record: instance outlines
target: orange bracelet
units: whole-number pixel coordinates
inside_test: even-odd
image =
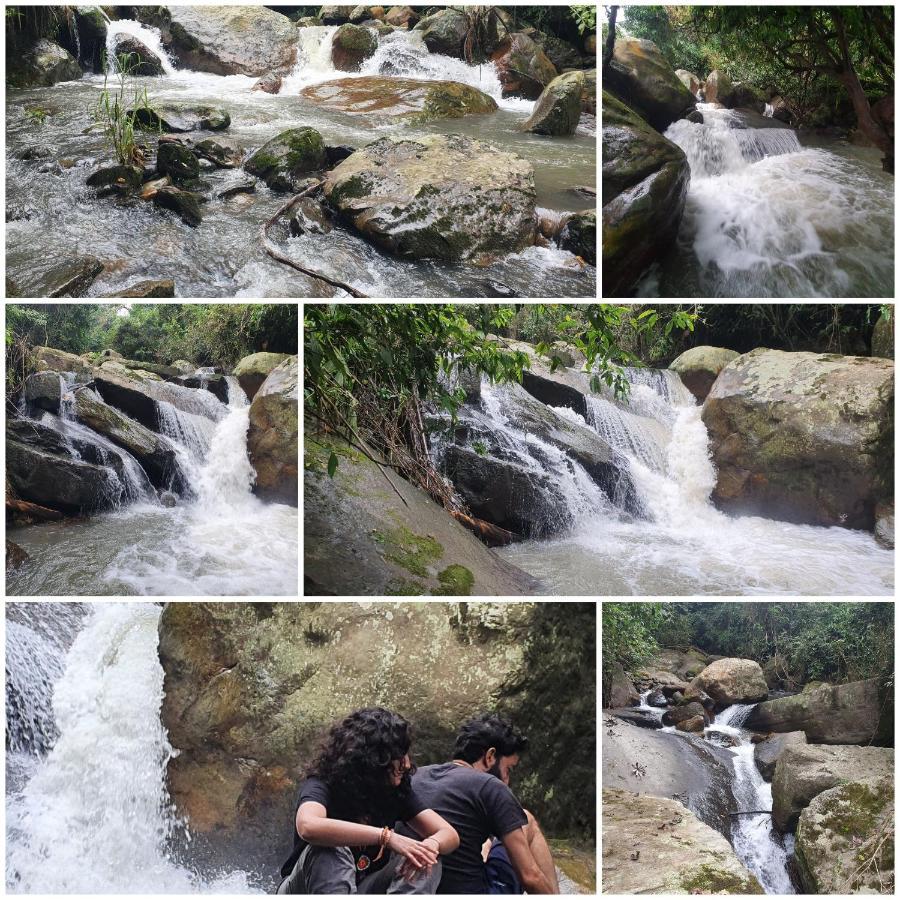
[[[393,832],[389,827],[384,826],[380,835],[379,844],[380,848],[378,854],[373,858],[372,862],[376,862],[380,860],[388,843]]]

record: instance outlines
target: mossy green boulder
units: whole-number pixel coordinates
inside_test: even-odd
[[[327,160],[323,138],[316,129],[309,127],[299,127],[283,132],[262,146],[244,164],[245,171],[264,180],[274,192],[293,192],[306,175],[326,168]]]
[[[347,72],[358,72],[363,62],[377,51],[378,41],[373,30],[354,24],[347,23],[340,26],[332,36],[332,62],[336,70]]]
[[[230,125],[230,115],[226,109],[202,104],[168,102],[151,105],[153,107],[137,107],[128,112],[138,127],[151,131],[161,131],[167,133],[182,133],[200,130],[211,130],[215,131],[227,129]]]
[[[192,179],[199,176],[199,159],[186,147],[173,142],[165,142],[159,144],[157,152],[157,170],[160,175],[168,174],[177,179]]]
[[[670,363],[669,368],[676,372],[684,384],[698,401],[703,402],[722,369],[740,355],[736,351],[724,348],[703,345],[686,350]]]
[[[535,192],[532,165],[520,157],[464,135],[429,135],[418,138],[384,137],[353,153],[329,173],[323,188],[328,202],[356,230],[383,249],[402,257],[454,260],[516,252],[533,243],[535,230]]]
[[[22,53],[9,53],[7,59],[7,83],[9,87],[20,88],[50,86],[59,82],[77,80],[82,77],[83,72],[79,64],[69,52],[49,39],[42,38]]]
[[[584,73],[580,71],[572,71],[556,77],[542,92],[531,114],[521,128],[532,133],[554,136],[568,136],[574,134],[580,120],[585,79]]]
[[[657,132],[633,110],[603,90],[602,179],[603,226],[603,272],[604,294],[614,297],[629,296],[637,282],[650,265],[673,244],[682,218],[690,176],[689,164],[683,150]]]
[[[238,380],[248,399],[252,401],[261,386],[269,374],[281,363],[290,358],[289,354],[258,352],[242,358],[235,367],[232,373]]]

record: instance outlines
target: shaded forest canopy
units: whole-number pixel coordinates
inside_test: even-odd
[[[684,603],[608,603],[603,605],[602,624],[603,661],[602,674],[603,692],[606,696],[617,664],[628,672],[647,661],[660,647],[682,649],[695,646],[710,654],[752,659],[762,664],[778,655],[779,665],[797,686],[813,680],[841,683],[876,677],[893,682],[894,660],[894,603],[817,602],[803,603],[730,602]]]

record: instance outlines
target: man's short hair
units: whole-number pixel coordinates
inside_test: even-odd
[[[461,727],[454,748],[454,758],[461,759],[469,763],[473,763],[480,759],[491,747],[495,748],[498,755],[502,757],[518,754],[527,749],[528,741],[524,736],[514,731],[511,725],[496,715],[485,713],[466,721]]]

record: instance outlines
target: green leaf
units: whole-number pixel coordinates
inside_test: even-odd
[[[330,454],[327,465],[327,471],[330,478],[333,478],[337,468],[339,462],[337,454],[332,451]]]

